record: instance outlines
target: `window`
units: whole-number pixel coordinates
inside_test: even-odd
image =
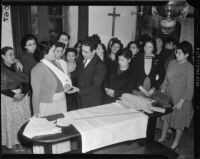
[[[59,33],[64,31],[67,32],[68,32],[68,25],[67,21],[68,11],[68,7],[66,6],[31,6],[31,17],[32,25],[31,23],[32,29],[32,34],[34,34],[38,37],[39,41],[46,41],[51,40],[49,41],[54,41],[56,40]]]

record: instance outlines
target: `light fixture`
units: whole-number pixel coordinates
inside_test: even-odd
[[[188,4],[184,1],[174,1],[170,0],[167,4],[167,5],[157,7],[153,6],[152,9],[152,13],[154,18],[158,20],[161,27],[161,31],[165,34],[169,34],[173,31],[177,21],[181,22],[181,24],[186,17],[188,13],[189,9],[189,8]]]

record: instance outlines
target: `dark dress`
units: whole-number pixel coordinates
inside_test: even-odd
[[[30,78],[30,74],[32,69],[37,63],[36,59],[35,58],[33,53],[30,53],[24,52],[21,57],[21,59],[20,59],[23,65],[24,69],[24,73]]]
[[[175,60],[175,49],[169,50],[171,49],[164,49],[162,55],[162,60],[164,65],[165,71],[166,73],[167,69],[168,65],[169,65],[170,61]]]
[[[73,79],[77,79],[77,85],[79,89],[80,104],[81,104],[80,108],[85,108],[99,105],[103,104],[103,93],[102,89],[103,81],[105,76],[106,70],[106,68],[102,60],[95,54],[94,56],[85,68],[84,69],[83,63],[83,59],[78,68],[77,66],[74,72],[72,72],[71,77]]]
[[[129,67],[127,70],[121,71],[118,66],[115,66],[113,65],[110,70],[110,74],[105,78],[105,84],[104,88],[108,88],[113,89],[115,93],[114,92],[114,97],[111,97],[105,94],[104,100],[104,104],[113,102],[124,93],[130,93],[132,90],[134,86],[133,74],[132,70],[130,66]]]
[[[151,69],[149,74],[147,75],[145,72],[145,68],[144,64],[145,62],[144,53],[142,53],[138,55],[134,70],[134,74],[137,75],[136,81],[136,90],[139,90],[138,86],[143,86],[143,84],[146,78],[148,77],[150,81],[150,89],[152,88],[156,88],[154,89],[158,90],[160,86],[164,79],[165,74],[163,65],[155,58],[152,59]]]

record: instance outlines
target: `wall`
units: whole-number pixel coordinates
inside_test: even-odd
[[[69,32],[68,32],[71,37],[69,46],[72,47],[73,47],[76,42],[77,42],[78,30],[78,6],[70,6],[69,9]]]
[[[95,34],[99,35],[103,43],[107,46],[108,41],[112,38],[112,16],[108,16],[108,13],[112,13],[113,11],[113,6],[89,6],[89,35]],[[125,47],[129,41],[134,40],[135,40],[136,28],[136,14],[131,15],[131,12],[136,12],[136,7],[134,6],[115,6],[116,8],[116,13],[121,15],[119,16],[121,17],[116,17],[115,26],[115,37],[117,37],[121,40],[124,45]]]
[[[186,18],[184,22],[181,27],[181,31],[180,42],[184,40],[186,40],[190,42],[191,42],[191,43],[193,46],[194,49],[194,18]]]

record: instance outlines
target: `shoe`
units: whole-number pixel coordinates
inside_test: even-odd
[[[166,140],[162,141],[159,141],[157,140],[158,143],[165,144],[166,142]]]
[[[166,142],[166,140],[161,141],[157,140],[158,143],[165,144]]]
[[[174,133],[172,129],[169,129],[167,133],[167,138],[166,136],[167,140],[169,140],[173,139],[174,135]]]
[[[171,150],[176,151],[178,147],[178,145],[173,148],[170,147]]]
[[[26,151],[24,147],[22,145],[18,144],[17,144],[13,146],[12,151],[15,153]]]

